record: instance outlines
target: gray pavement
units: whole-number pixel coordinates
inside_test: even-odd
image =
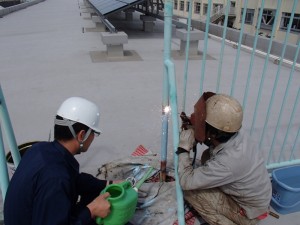
[[[163,63],[163,21],[157,20],[153,33],[142,32],[142,23],[139,19],[139,14],[135,13],[133,22],[125,21],[123,14],[115,16],[110,20],[128,34],[128,44],[124,44],[125,51],[134,54],[134,57],[126,57],[112,60],[105,57],[106,46],[102,44],[99,32],[93,29],[95,25],[88,14],[82,13],[83,3],[72,0],[47,0],[40,3],[0,18],[0,80],[18,144],[27,142],[48,140],[52,133],[53,121],[56,110],[63,100],[71,96],[80,96],[90,99],[99,105],[101,112],[101,119],[100,124],[103,134],[96,138],[88,152],[77,157],[83,171],[95,174],[101,165],[110,161],[129,156],[140,143],[151,151],[160,155],[162,85]],[[190,78],[195,81],[189,85],[187,108],[191,112],[194,103],[198,96],[201,59],[190,60]],[[280,220],[270,217],[261,224],[299,225],[300,214],[296,213],[285,216],[280,215]],[[219,52],[219,42],[210,39],[209,55],[206,67],[215,72],[217,68],[216,64]],[[184,70],[184,58],[176,58],[176,73],[181,75]],[[172,50],[179,50],[179,40],[174,38],[172,42]],[[226,51],[226,58],[235,58],[235,52],[232,48]],[[206,89],[214,88],[212,77],[207,79]],[[249,53],[241,53],[241,65],[249,58]],[[232,70],[232,64],[224,64],[224,74]],[[177,78],[179,90],[182,90],[183,80],[181,76]],[[181,103],[182,93],[179,91],[178,98]],[[224,85],[222,91],[228,91],[228,86]],[[264,64],[262,59],[258,59],[260,65]],[[299,87],[299,80],[293,84]],[[237,91],[244,90],[242,85]],[[276,71],[271,65],[270,70]],[[169,141],[170,149],[173,144]],[[287,68],[281,70],[288,72]],[[168,157],[173,157],[171,152]]]

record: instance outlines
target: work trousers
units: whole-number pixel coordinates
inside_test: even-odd
[[[184,197],[187,202],[198,212],[205,221],[211,225],[254,225],[258,223],[259,219],[249,219],[245,216],[241,214],[241,208],[232,198],[221,191],[217,188],[211,188],[213,189],[199,190],[194,190],[184,191]]]

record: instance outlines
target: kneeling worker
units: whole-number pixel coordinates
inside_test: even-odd
[[[222,94],[213,94],[203,101],[201,97],[195,106],[195,110],[201,103],[204,110],[196,110],[192,117],[198,118],[198,124],[194,124],[192,119],[193,128],[181,131],[179,145],[177,153],[179,157],[179,173],[180,183],[184,192],[184,199],[211,225],[253,225],[268,215],[268,209],[270,202],[272,189],[268,173],[262,156],[257,146],[241,130],[243,115],[243,111],[239,102],[235,99],[229,96]],[[202,142],[209,147],[202,154],[200,167],[194,168],[191,162],[189,151],[194,147],[195,142]],[[199,125],[199,118],[204,116],[201,127]]]

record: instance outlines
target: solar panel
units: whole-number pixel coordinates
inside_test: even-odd
[[[139,1],[135,0],[119,0],[117,1],[123,2],[129,4],[131,4]]]
[[[89,1],[95,8],[99,13],[103,15],[107,15],[117,10],[127,7],[136,3],[141,2],[141,0],[89,0]]]

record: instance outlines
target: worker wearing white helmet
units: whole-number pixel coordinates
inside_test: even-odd
[[[234,224],[243,225],[248,225],[257,224],[259,220],[267,216],[268,209],[271,198],[271,183],[265,165],[263,158],[254,142],[249,139],[245,133],[241,131],[243,116],[243,111],[241,105],[236,99],[224,94],[204,94],[195,105],[195,112],[191,117],[193,128],[181,131],[179,145],[177,153],[179,157],[179,176],[185,199],[210,225],[230,225]],[[205,143],[209,148],[203,152],[201,159],[201,165],[198,166],[192,165],[189,152],[194,148],[196,142]]]
[[[100,134],[99,123],[100,113],[98,107],[92,102],[80,97],[71,97],[64,101],[59,108],[55,119],[54,134],[55,141],[51,142],[40,142],[32,146],[23,157],[15,173],[10,182],[6,196],[4,210],[5,225],[32,225],[87,224],[89,225],[96,224],[94,219],[98,217],[105,218],[110,212],[110,204],[106,198],[109,197],[109,193],[99,194],[108,184],[121,181],[114,181],[100,180],[88,174],[79,172],[79,164],[73,155],[87,151],[95,136]]]
[[[93,137],[94,135],[99,136],[101,132],[98,126],[99,126],[100,115],[98,107],[93,103],[83,98],[79,97],[71,97],[63,102],[59,109],[58,108],[57,115],[55,121],[55,139],[76,139],[79,144],[78,154],[81,151],[86,151],[89,145],[83,148],[85,142],[89,137]],[[82,129],[77,138],[77,134],[75,131],[76,127],[78,130]]]

